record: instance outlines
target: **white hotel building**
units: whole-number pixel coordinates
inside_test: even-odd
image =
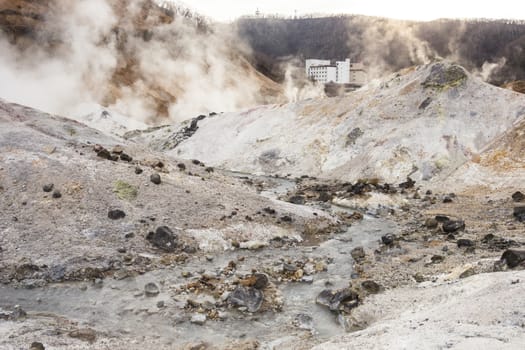
[[[360,86],[365,84],[366,80],[366,73],[364,69],[364,65],[361,63],[351,63],[350,59],[346,59],[345,61],[337,61],[333,65],[330,60],[307,59],[305,63],[306,69],[306,75],[313,80],[323,83],[351,84]]]

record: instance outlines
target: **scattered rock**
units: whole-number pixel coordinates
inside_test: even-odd
[[[395,236],[392,234],[388,234],[381,237],[382,243],[386,245],[391,245],[393,244],[395,240]]]
[[[264,295],[262,291],[258,289],[252,287],[238,286],[228,297],[228,302],[233,305],[237,307],[246,307],[248,312],[257,312],[260,308],[264,299]]]
[[[435,218],[436,221],[440,223],[443,223],[451,220],[450,219],[448,216],[442,215],[436,215]]]
[[[347,136],[346,145],[347,146],[355,144],[355,143],[359,137],[360,137],[365,134],[364,133],[360,128],[353,128]]]
[[[214,172],[214,168],[212,167],[206,167],[205,170],[207,173],[212,173]]]
[[[85,329],[80,329],[74,330],[68,333],[69,336],[73,338],[80,339],[80,340],[92,343],[96,340],[96,333],[93,329],[87,328],[83,328]]]
[[[43,191],[46,192],[51,192],[53,190],[54,186],[54,184],[52,183],[48,184],[45,184],[43,187]]]
[[[453,233],[460,230],[464,230],[465,229],[465,225],[464,221],[460,220],[451,220],[443,222],[442,228],[445,233]]]
[[[39,342],[33,342],[30,347],[30,350],[45,350],[45,348],[43,344]]]
[[[458,241],[457,239],[457,244],[458,248],[467,247],[472,247],[474,246],[474,242],[472,240],[468,239],[459,239]]]
[[[149,283],[147,283],[144,288],[145,295],[148,297],[153,297],[157,296],[160,292],[159,288],[155,283],[151,282]]]
[[[453,199],[449,196],[444,196],[443,199],[443,203],[452,203],[453,201]]]
[[[281,221],[290,223],[291,222],[293,221],[291,217],[287,215],[283,216],[280,219]]]
[[[525,206],[517,206],[519,207],[514,207],[513,216],[520,222],[525,222]]]
[[[441,255],[433,255],[431,258],[431,263],[435,264],[440,263],[444,261],[445,257]]]
[[[151,244],[158,248],[168,252],[172,252],[176,249],[178,237],[169,227],[165,226],[161,226],[156,229],[155,233],[150,231],[146,238]]]
[[[475,270],[471,267],[469,268],[468,268],[459,275],[459,279],[467,278],[468,277],[472,276],[476,274]]]
[[[55,189],[53,192],[52,197],[56,199],[61,198],[62,196],[61,192],[59,190]]]
[[[157,173],[155,173],[150,176],[150,181],[155,184],[157,184],[157,185],[161,183],[161,178],[159,174]]]
[[[269,279],[267,275],[263,273],[256,273],[253,275],[255,278],[255,282],[253,285],[254,288],[259,289],[263,289],[268,285],[269,281]]]
[[[358,262],[362,261],[365,257],[366,255],[363,247],[357,247],[353,249],[352,248],[351,254],[352,258],[357,262]]]
[[[525,200],[525,196],[522,192],[518,191],[512,195],[513,202],[523,202]]]
[[[516,267],[521,264],[525,261],[525,251],[523,250],[518,250],[510,249],[505,251],[502,255],[501,260],[504,260],[509,268],[513,268]]]
[[[124,148],[120,145],[117,145],[113,147],[112,152],[112,153],[117,154],[122,154],[124,152]]]
[[[345,288],[337,291],[333,291],[328,289],[324,290],[318,295],[316,299],[316,303],[328,307],[332,311],[340,311],[349,312],[353,308],[355,308],[358,304],[359,299],[357,294],[349,288]]]
[[[177,166],[179,169],[179,170],[183,171],[186,170],[186,165],[183,163],[178,163]]]
[[[121,153],[120,155],[120,159],[123,161],[130,162],[134,159],[132,157],[125,153]]]
[[[126,216],[125,212],[119,209],[113,209],[108,211],[108,218],[114,220],[116,220],[124,218]]]
[[[427,108],[430,104],[432,102],[432,98],[431,97],[427,97],[419,106],[418,108],[421,110],[423,110]]]
[[[374,281],[370,280],[366,280],[361,283],[362,287],[369,293],[374,294],[379,293],[381,290],[381,286],[377,283]]]
[[[276,212],[273,208],[267,207],[263,209],[264,212],[270,215],[275,215],[276,213]]]
[[[399,188],[406,189],[408,189],[413,188],[416,182],[409,177],[406,178],[408,179],[404,182],[399,184]]]
[[[137,166],[136,168],[135,166],[135,174],[136,174],[138,175],[143,173],[143,169]]]
[[[190,322],[194,324],[200,325],[204,325],[207,319],[206,315],[198,313],[195,313],[191,318]]]
[[[298,195],[297,195],[290,197],[288,200],[288,202],[299,205],[303,205],[305,204],[305,200],[304,196]]]
[[[97,154],[98,157],[109,160],[113,160],[113,157],[109,151],[103,147],[99,145],[96,145],[94,149]]]
[[[333,199],[333,195],[330,193],[326,191],[322,191],[319,193],[318,200],[321,202],[329,202]]]
[[[252,241],[248,241],[239,243],[239,248],[244,249],[253,250],[257,250],[265,247],[268,246],[268,243],[264,241],[256,240],[250,240]]]

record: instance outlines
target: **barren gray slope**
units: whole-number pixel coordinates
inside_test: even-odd
[[[198,158],[216,166],[250,172],[256,172],[300,175],[305,174],[353,181],[359,178],[379,178],[389,182],[402,181],[409,175],[416,180],[433,180],[446,178],[458,167],[465,163],[477,160],[486,147],[525,117],[525,96],[489,85],[467,73],[463,68],[448,62],[438,62],[397,73],[376,84],[372,83],[361,89],[344,97],[308,100],[286,105],[262,106],[241,112],[218,115],[199,121],[196,133],[168,153],[185,158]],[[151,143],[171,148],[158,140],[168,140],[171,135],[165,135],[166,130],[159,130],[151,136]]]
[[[138,270],[152,268],[164,253],[146,241],[145,236],[159,226],[166,225],[180,236],[178,255],[197,247],[211,251],[231,246],[232,241],[268,240],[276,236],[299,237],[304,223],[314,217],[311,211],[271,201],[258,195],[253,187],[242,184],[238,179],[226,177],[216,172],[207,172],[204,167],[186,161],[186,171],[180,171],[175,160],[160,154],[150,153],[141,146],[105,136],[96,131],[74,121],[49,115],[21,106],[0,101],[0,257],[1,276],[2,282],[31,280],[74,279],[90,278],[122,267],[123,259],[138,261],[132,268]],[[110,149],[119,143],[134,159],[132,163],[102,159],[92,149],[97,143]],[[115,191],[118,180],[137,188],[137,198],[120,199]],[[276,219],[255,214],[270,205],[280,215],[291,215],[294,223],[278,223]],[[112,220],[107,217],[110,209],[122,209],[126,215],[124,219]],[[43,186],[50,183],[61,192],[62,198],[53,198],[52,193],[43,192]],[[162,183],[158,186],[150,182],[150,174],[160,171]],[[150,166],[160,159],[165,167],[154,169]],[[140,264],[141,256],[148,256],[147,263],[153,260],[153,265]],[[137,175],[133,163],[137,163],[145,172]],[[117,253],[118,248],[124,248],[128,254]],[[251,216],[252,221],[246,222],[245,216]]]

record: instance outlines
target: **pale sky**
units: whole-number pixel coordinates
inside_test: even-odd
[[[278,14],[293,16],[296,10],[298,15],[315,13],[338,14],[342,13],[349,14],[359,14],[400,19],[421,20],[425,21],[440,18],[494,18],[525,19],[525,0],[495,0],[491,1],[483,0],[479,1],[473,0],[435,0],[429,1],[419,0],[183,0],[175,2],[184,4],[200,13],[218,21],[231,21],[243,15],[254,15],[257,9],[264,14]]]

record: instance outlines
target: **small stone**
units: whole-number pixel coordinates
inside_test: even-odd
[[[255,278],[255,282],[253,286],[254,288],[259,289],[263,289],[268,285],[269,281],[269,279],[267,275],[263,273],[256,273],[253,275]]]
[[[458,248],[467,247],[472,247],[474,246],[474,242],[472,240],[468,239],[459,239],[457,242],[457,244]]]
[[[365,252],[363,247],[357,247],[353,249],[352,248],[351,254],[352,258],[357,262],[364,260],[365,256]]]
[[[117,250],[118,253],[122,253],[122,254],[126,253],[126,248],[122,247],[119,247]]]
[[[431,258],[431,262],[435,264],[438,263],[440,263],[445,260],[444,256],[438,255],[433,255]]]
[[[444,232],[447,233],[453,233],[459,230],[463,230],[465,229],[465,225],[464,221],[460,220],[451,220],[444,222],[442,226]]]
[[[386,245],[392,245],[394,243],[395,237],[395,236],[391,234],[388,234],[381,237],[382,243]]]
[[[156,305],[158,309],[159,308],[164,308],[165,306],[165,301],[158,301]]]
[[[120,159],[123,161],[130,162],[134,159],[132,157],[125,153],[121,153],[123,154],[120,154]]]
[[[512,195],[513,202],[523,202],[525,200],[525,196],[522,192],[518,191]]]
[[[210,173],[214,172],[214,168],[212,167],[206,167],[205,170],[206,172]]]
[[[80,340],[92,343],[96,340],[96,333],[93,329],[87,328],[83,328],[85,329],[80,329],[72,331],[68,334],[68,335],[73,338],[80,339]]]
[[[106,149],[102,147],[98,152],[97,150],[97,156],[104,159],[111,160],[113,159],[111,153]]]
[[[48,184],[45,184],[43,187],[43,191],[46,192],[51,192],[53,190],[54,186],[54,184],[52,183]]]
[[[381,286],[377,283],[371,280],[366,280],[361,283],[362,287],[368,292],[372,294],[375,294],[380,292],[381,288]]]
[[[435,218],[435,220],[441,223],[449,221],[451,219],[447,216],[443,215],[436,215]]]
[[[319,261],[315,263],[314,268],[317,273],[322,272],[327,270],[327,266],[325,262],[323,261]]]
[[[304,273],[305,272],[301,269],[299,269],[294,272],[294,278],[297,280],[301,279],[303,277]]]
[[[263,211],[270,215],[275,215],[276,213],[277,212],[273,209],[269,207],[267,207],[263,209]]]
[[[206,315],[198,313],[192,316],[190,322],[194,324],[200,325],[204,325],[207,319]]]
[[[177,166],[179,169],[179,170],[183,171],[186,170],[186,165],[183,163],[178,163]]]
[[[116,220],[124,218],[126,216],[125,212],[119,209],[113,209],[108,211],[108,218],[114,220]]]
[[[281,217],[280,220],[284,222],[288,222],[288,223],[292,222],[292,218],[291,217],[286,215],[286,216]]]
[[[62,196],[61,192],[59,190],[55,189],[53,192],[52,197],[56,199],[61,198]]]
[[[157,185],[161,183],[161,178],[159,174],[157,173],[155,173],[150,176],[150,181],[155,184],[157,184]]]
[[[45,348],[43,344],[39,342],[33,342],[30,347],[30,350],[45,350]]]
[[[155,283],[151,282],[149,283],[147,283],[144,288],[145,295],[148,297],[153,297],[157,296],[160,292],[159,288]]]
[[[475,270],[471,267],[467,269],[460,274],[459,277],[461,279],[469,277],[475,275]]]
[[[176,249],[177,245],[178,237],[169,227],[165,226],[159,226],[155,232],[151,232],[147,235],[146,239],[152,244],[156,247],[163,250],[168,252],[172,252]]]
[[[124,152],[124,148],[120,145],[117,145],[113,147],[112,152],[113,153],[118,154],[122,154]]]
[[[443,199],[443,203],[452,203],[453,201],[453,199],[449,196],[445,196]]]
[[[138,175],[143,173],[143,169],[139,167],[135,167],[135,174],[136,174]]]
[[[264,295],[262,291],[258,289],[252,287],[238,286],[235,290],[230,293],[228,297],[228,302],[237,307],[246,307],[247,311],[252,312],[257,312],[260,308],[264,299]]]
[[[424,224],[426,228],[430,229],[434,229],[438,227],[438,221],[434,218],[428,218],[427,220],[426,218],[425,224]]]
[[[417,283],[421,283],[425,281],[425,280],[424,276],[420,273],[416,273],[413,277],[414,279]]]
[[[525,222],[525,206],[517,206],[519,207],[514,207],[513,214],[514,217],[520,222]]]
[[[303,205],[305,204],[305,200],[304,196],[298,195],[296,195],[289,198],[288,202],[299,205]]]

